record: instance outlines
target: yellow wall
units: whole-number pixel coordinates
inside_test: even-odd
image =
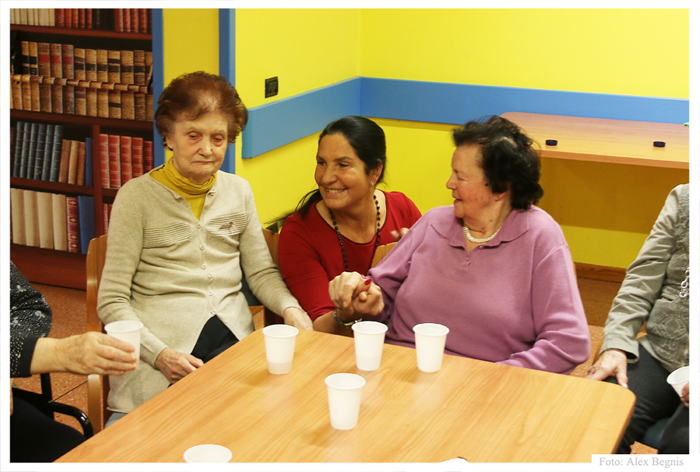
[[[444,10],[242,9],[236,10],[236,86],[247,106],[257,106],[360,75],[374,77],[688,99],[689,93],[689,22],[687,10],[601,9],[589,10],[555,9]],[[561,223],[576,261],[625,268],[635,256],[672,186],[688,181],[688,172],[572,162],[554,162],[544,159],[542,183],[546,193],[541,205]],[[449,126],[378,119],[387,134],[388,164],[386,188],[406,192],[422,211],[452,203],[445,185],[452,149]],[[294,207],[299,198],[314,187],[313,172],[317,136],[313,135],[252,159],[240,160],[240,143],[237,147],[236,172],[251,182],[262,221],[269,220]],[[164,10],[166,82],[180,73],[197,69],[218,71],[218,18],[216,10]],[[272,99],[264,99],[264,78],[279,76],[281,93]]]

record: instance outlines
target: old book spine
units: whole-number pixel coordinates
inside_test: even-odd
[[[15,145],[13,152],[13,156],[12,177],[20,177],[20,170],[22,154],[22,150],[24,146],[24,133],[26,122],[17,122],[16,130]]]
[[[12,90],[13,108],[19,110],[23,110],[22,91],[22,85],[19,73],[12,76]]]
[[[100,162],[101,180],[101,184],[103,188],[110,188],[110,179],[109,156],[109,149],[108,134],[100,134],[99,137]]]
[[[139,9],[136,9],[132,8],[131,10],[130,8],[131,20],[131,32],[135,33],[139,33],[140,31],[140,16]]]
[[[78,8],[74,8],[73,10],[72,8],[72,27],[76,29],[80,28],[79,15],[79,10]]]
[[[79,10],[79,28],[84,29],[86,29],[86,9],[82,8],[80,9]]]
[[[62,44],[51,43],[50,48],[51,76],[60,78],[63,77],[62,52]]]
[[[64,94],[63,89],[67,79],[59,78],[55,78],[52,87],[52,105],[53,113],[57,113],[61,114],[64,113],[63,98]]]
[[[24,169],[21,169],[21,173],[20,177],[30,179],[32,179],[34,174],[35,157],[36,151],[36,146],[39,124],[37,123],[31,123],[28,144],[28,152]]]
[[[121,55],[120,51],[116,50],[109,50],[107,55],[108,59],[108,81],[114,83],[121,83]]]
[[[37,43],[38,53],[38,75],[47,77],[51,76],[51,66],[50,47],[49,43],[43,42]]]
[[[98,117],[109,118],[109,91],[105,89],[97,89],[97,97]]]
[[[121,9],[114,9],[114,31],[117,32],[124,32],[124,27],[123,10]]]
[[[54,131],[52,150],[51,165],[50,175],[49,180],[52,182],[58,182],[59,178],[63,146],[63,125],[56,125]]]
[[[77,182],[78,163],[79,149],[79,142],[75,140],[70,140],[69,162],[67,180],[67,184],[76,184]]]
[[[77,170],[76,181],[77,185],[85,185],[85,177],[86,155],[86,142],[78,142],[78,151]]]
[[[31,128],[31,124],[25,122],[23,137],[23,139],[20,157],[20,162],[17,176],[21,178],[27,178],[27,170],[29,158],[30,139]]]
[[[52,104],[52,85],[47,81],[43,81],[39,84],[40,104],[40,112],[51,113],[53,109]]]
[[[130,14],[131,9],[125,8],[126,9],[122,9],[122,13],[123,21],[124,32],[132,32],[131,25],[131,12]]]
[[[46,129],[45,145],[44,147],[43,160],[44,158],[41,175],[41,180],[46,181],[50,181],[50,174],[53,156],[53,142],[55,130],[55,125],[49,124]]]
[[[27,111],[32,111],[32,93],[30,80],[31,76],[28,74],[21,74],[22,95],[23,109]]]
[[[96,49],[97,81],[102,82],[109,82],[108,59],[108,54],[107,50],[101,49]]]
[[[82,48],[74,48],[74,78],[80,80],[86,80],[86,50]]]
[[[140,9],[139,10],[139,32],[142,33],[148,33],[149,31],[148,10],[144,8]]]
[[[93,29],[105,29],[104,25],[103,18],[105,11],[98,9],[93,9],[93,15],[92,13],[93,21]]]
[[[60,8],[56,8],[55,10],[54,8],[55,14],[55,26],[57,27],[61,27],[61,28],[65,27],[65,22],[64,9]]]
[[[63,87],[63,114],[74,115],[75,113],[75,86],[67,83]]]
[[[135,101],[134,92],[130,91],[122,91],[121,94],[121,118],[128,120],[135,120]]]
[[[75,253],[80,253],[80,235],[79,218],[78,197],[71,197],[67,196],[66,199],[67,234],[68,252]]]
[[[74,48],[72,44],[62,44],[62,66],[63,64],[62,73],[63,71],[62,77],[65,78],[70,79],[74,78]]]
[[[70,157],[71,140],[63,139],[62,142],[62,146],[59,171],[58,182],[63,183],[68,183],[68,177]]]
[[[96,89],[91,88],[87,87],[86,90],[86,106],[87,116],[96,117],[98,116],[97,91]]]
[[[130,50],[122,50],[120,55],[121,57],[121,78],[120,82],[126,84],[134,84],[134,51]]]
[[[129,136],[120,136],[120,162],[121,184],[123,185],[133,177],[132,164],[132,138]]]
[[[121,92],[118,90],[109,90],[108,92],[109,114],[109,118],[120,119],[122,118]]]
[[[135,120],[142,121],[146,121],[146,94],[138,92],[134,92],[134,100]]]
[[[132,161],[132,174],[133,178],[139,177],[144,174],[143,151],[143,138],[139,137],[134,137],[131,139]]]
[[[152,52],[148,51],[145,51],[144,57],[145,69],[145,75],[146,73],[145,82],[146,86],[150,83],[152,76],[153,70],[152,72],[152,67],[153,61]]]
[[[62,194],[52,194],[52,201],[53,222],[54,232],[54,249],[62,251],[68,251],[67,240],[67,216],[66,212],[67,208],[66,200],[66,196]]]
[[[40,123],[37,128],[35,155],[33,169],[29,169],[31,172],[30,178],[37,180],[41,180],[43,169],[45,163],[44,154],[46,139],[46,124]]]
[[[110,181],[109,188],[121,188],[120,155],[120,136],[116,135],[108,135],[109,161],[109,173]]]
[[[29,41],[21,41],[21,74],[30,74],[30,69],[29,48]]]
[[[85,79],[92,81],[97,81],[97,58],[95,49],[85,49]]]
[[[153,95],[149,93],[147,93],[145,99],[146,97],[146,121],[152,122],[154,119],[153,99]]]
[[[40,112],[41,110],[40,85],[43,79],[37,75],[35,76],[30,76],[30,81],[31,103],[31,111]]]
[[[105,203],[103,203],[103,223],[105,234],[108,234],[109,214],[109,204]]]
[[[38,43],[31,41],[28,43],[29,47],[29,71],[30,75],[37,76],[39,75],[38,68]]]
[[[144,140],[143,157],[144,155],[144,174],[152,170],[154,166],[153,153],[153,141]]]
[[[75,88],[74,94],[75,102],[75,115],[83,116],[87,116],[87,106],[86,87],[79,86]]]
[[[134,80],[133,83],[141,85],[146,85],[145,78],[145,50],[134,50],[133,53],[133,76]]]

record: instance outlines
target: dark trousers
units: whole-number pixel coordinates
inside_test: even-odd
[[[672,416],[664,432],[659,450],[660,454],[687,454],[689,449],[688,426],[688,410],[675,391],[666,381],[669,372],[640,345],[638,362],[627,366],[628,385],[630,390],[636,395],[636,401],[632,417],[619,446],[616,454],[629,454],[633,443],[642,439],[648,428],[661,419]],[[617,384],[615,377],[609,377],[606,381]]]
[[[13,413],[10,418],[10,462],[52,462],[59,458],[81,443],[85,441],[85,437],[75,429],[51,419],[30,404],[21,399],[14,398],[13,405]]]

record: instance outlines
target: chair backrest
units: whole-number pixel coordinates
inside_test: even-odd
[[[396,244],[396,242],[390,243],[383,245],[377,247],[370,267],[375,267],[388,253]]]
[[[87,331],[103,332],[103,325],[97,313],[97,297],[104,264],[107,245],[107,235],[102,235],[90,241],[86,261],[87,289]],[[107,397],[109,390],[109,382],[108,377],[92,373],[88,378],[88,415],[95,431],[98,432],[102,430],[106,421],[111,413],[107,409]]]

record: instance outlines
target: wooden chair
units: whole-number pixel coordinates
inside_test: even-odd
[[[395,242],[382,245],[377,247],[371,263],[372,268],[376,266],[388,253],[396,244]]]
[[[102,235],[92,240],[89,245],[86,261],[87,289],[87,331],[103,332],[103,325],[97,314],[97,298],[102,272],[104,267],[107,244],[107,235]],[[109,377],[91,373],[88,377],[88,415],[96,433],[102,430],[111,413],[107,408],[107,397],[109,390]]]

